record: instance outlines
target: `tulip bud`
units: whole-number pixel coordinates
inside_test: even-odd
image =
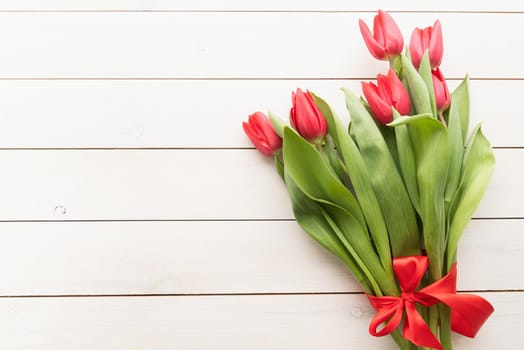
[[[402,52],[404,44],[403,38],[399,28],[391,16],[386,11],[379,10],[377,15],[374,17],[373,30],[373,35],[367,25],[361,20],[359,20],[359,24],[362,35],[366,45],[373,57],[380,60],[390,60],[397,56]]]
[[[248,122],[243,122],[243,129],[254,145],[260,152],[266,156],[272,156],[282,148],[282,140],[280,136],[276,134],[268,117],[261,112],[256,112],[249,116]]]
[[[398,77],[392,69],[390,69],[387,76],[380,74],[377,77],[377,85],[371,82],[362,82],[362,89],[374,117],[382,124],[389,124],[393,119],[393,115],[392,108],[394,108],[402,115],[408,115],[410,111],[410,101],[408,92]]]
[[[290,118],[291,124],[301,136],[311,142],[317,142],[324,138],[327,131],[327,122],[319,109],[315,104],[312,95],[308,90],[305,94],[301,89],[297,89],[297,91],[292,93],[292,102],[293,106],[290,111]]]
[[[438,111],[441,112],[445,110],[449,107],[451,100],[447,84],[442,73],[439,68],[432,71],[432,75],[433,87],[435,96],[436,106]]]
[[[436,68],[441,64],[443,53],[443,44],[441,24],[437,19],[433,27],[430,26],[423,29],[415,28],[412,34],[409,47],[411,57],[413,65],[418,69],[420,65],[423,56],[426,50],[429,50],[429,57],[432,68]]]

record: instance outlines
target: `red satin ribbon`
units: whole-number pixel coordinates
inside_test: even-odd
[[[415,308],[415,302],[427,307],[441,302],[449,306],[451,310],[451,329],[455,332],[470,337],[474,337],[483,324],[494,310],[491,304],[484,299],[476,295],[456,293],[456,264],[454,264],[449,273],[441,279],[417,292],[416,289],[428,268],[429,262],[427,256],[406,256],[408,257],[395,258],[393,262],[393,269],[401,288],[402,293],[400,297],[388,296],[378,297],[368,295],[369,300],[377,312],[370,324],[369,329],[370,334],[374,336],[383,336],[389,334],[399,326],[405,313],[403,332],[403,337],[418,345],[443,350],[442,346]],[[384,322],[384,328],[377,330]]]

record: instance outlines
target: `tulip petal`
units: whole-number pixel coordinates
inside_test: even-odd
[[[430,54],[430,61],[433,68],[437,67],[441,64],[443,53],[443,42],[441,25],[439,20],[437,20],[434,25],[428,45],[429,50]]]
[[[390,104],[383,100],[379,94],[378,88],[375,84],[362,82],[362,87],[363,93],[367,101],[373,115],[381,124],[386,124],[392,121],[392,109]]]
[[[377,77],[377,87],[378,93],[382,100],[390,106],[394,105],[393,104],[393,101],[391,97],[391,92],[388,79],[387,76],[381,75],[383,74],[378,74]]]
[[[264,139],[254,130],[251,127],[249,123],[243,122],[243,128],[245,132],[252,142],[255,147],[264,155],[269,157],[272,153]]]
[[[445,80],[441,72],[438,68],[432,71],[432,80],[435,97],[435,99],[437,110],[441,111],[447,109],[450,104],[450,96],[448,88]]]
[[[386,53],[391,56],[395,56],[399,54],[403,49],[404,43],[401,31],[396,23],[390,14],[380,9],[378,16],[382,25],[382,27],[384,38],[384,45],[386,49]]]
[[[422,57],[423,53],[422,38],[422,30],[418,28],[415,28],[412,34],[409,46],[410,55],[413,65],[417,68],[419,67]]]
[[[359,26],[365,43],[369,51],[374,58],[381,60],[385,58],[385,50],[383,46],[376,40],[368,27],[363,20],[359,20]]]
[[[383,24],[381,11],[379,10],[379,14],[375,16],[373,22],[373,36],[378,43],[382,46],[385,47],[385,42],[386,42],[385,38],[387,34],[385,32],[384,24]]]
[[[391,99],[392,103],[390,104],[402,115],[408,115],[410,111],[410,100],[409,95],[406,89],[394,71],[390,69],[387,77]]]
[[[302,89],[297,89],[296,93],[292,94],[293,100],[293,106],[291,109],[290,114],[291,124],[302,137],[312,142],[316,140],[324,137],[327,131],[327,125],[324,117],[315,104],[309,91],[305,93]]]
[[[254,118],[255,118],[260,129],[262,133],[269,148],[273,151],[277,149],[281,148],[282,143],[282,139],[278,136],[274,130],[272,125],[268,118],[261,112],[256,112]]]
[[[255,147],[263,154],[269,157],[282,148],[282,139],[275,132],[268,117],[261,112],[255,112],[248,117],[248,122],[243,122],[242,126],[246,134],[250,139]]]

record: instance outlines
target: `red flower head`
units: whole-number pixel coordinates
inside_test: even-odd
[[[382,124],[387,124],[393,120],[392,108],[394,108],[402,115],[408,115],[410,111],[410,101],[408,92],[394,71],[390,69],[387,76],[380,74],[377,77],[377,85],[371,82],[362,82],[362,89],[374,117]]]
[[[279,135],[276,134],[268,117],[261,112],[256,112],[249,116],[248,122],[243,122],[243,129],[254,145],[260,152],[266,156],[271,156],[280,150],[282,146],[282,140]]]
[[[444,111],[449,107],[451,100],[447,84],[442,73],[439,68],[432,71],[432,75],[433,85],[435,96],[436,106],[438,111]]]
[[[441,24],[437,19],[433,27],[427,27],[423,29],[415,28],[412,34],[409,47],[411,58],[414,66],[418,68],[426,50],[429,50],[429,57],[432,68],[436,68],[441,64],[443,53],[443,44]]]
[[[291,124],[301,136],[308,140],[308,141],[315,142],[324,137],[327,131],[327,123],[323,115],[314,102],[311,93],[308,91],[304,93],[301,89],[297,89],[297,91],[292,93],[292,102],[293,106],[290,111],[290,118]]]
[[[373,30],[373,35],[367,25],[361,20],[359,20],[359,24],[362,35],[366,45],[373,57],[380,60],[390,60],[400,54],[403,49],[404,43],[402,35],[397,25],[391,16],[386,11],[379,10],[377,15],[374,17]]]

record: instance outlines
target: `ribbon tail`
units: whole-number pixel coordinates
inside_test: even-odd
[[[494,311],[493,306],[487,301],[480,296],[469,294],[456,294],[456,264],[454,264],[449,272],[445,277],[420,291],[421,292],[430,296],[449,306],[451,310],[451,326],[453,331],[468,337],[474,337],[485,322]]]
[[[448,294],[444,295],[435,295],[435,297],[451,308],[451,329],[455,332],[471,338],[475,337],[477,333],[494,310],[493,306],[487,301],[480,296],[468,294]]]
[[[406,317],[404,321],[403,337],[409,340],[413,343],[420,346],[429,347],[440,350],[443,350],[442,346],[434,334],[433,334],[424,320],[420,315],[416,309],[414,302],[405,302]]]

